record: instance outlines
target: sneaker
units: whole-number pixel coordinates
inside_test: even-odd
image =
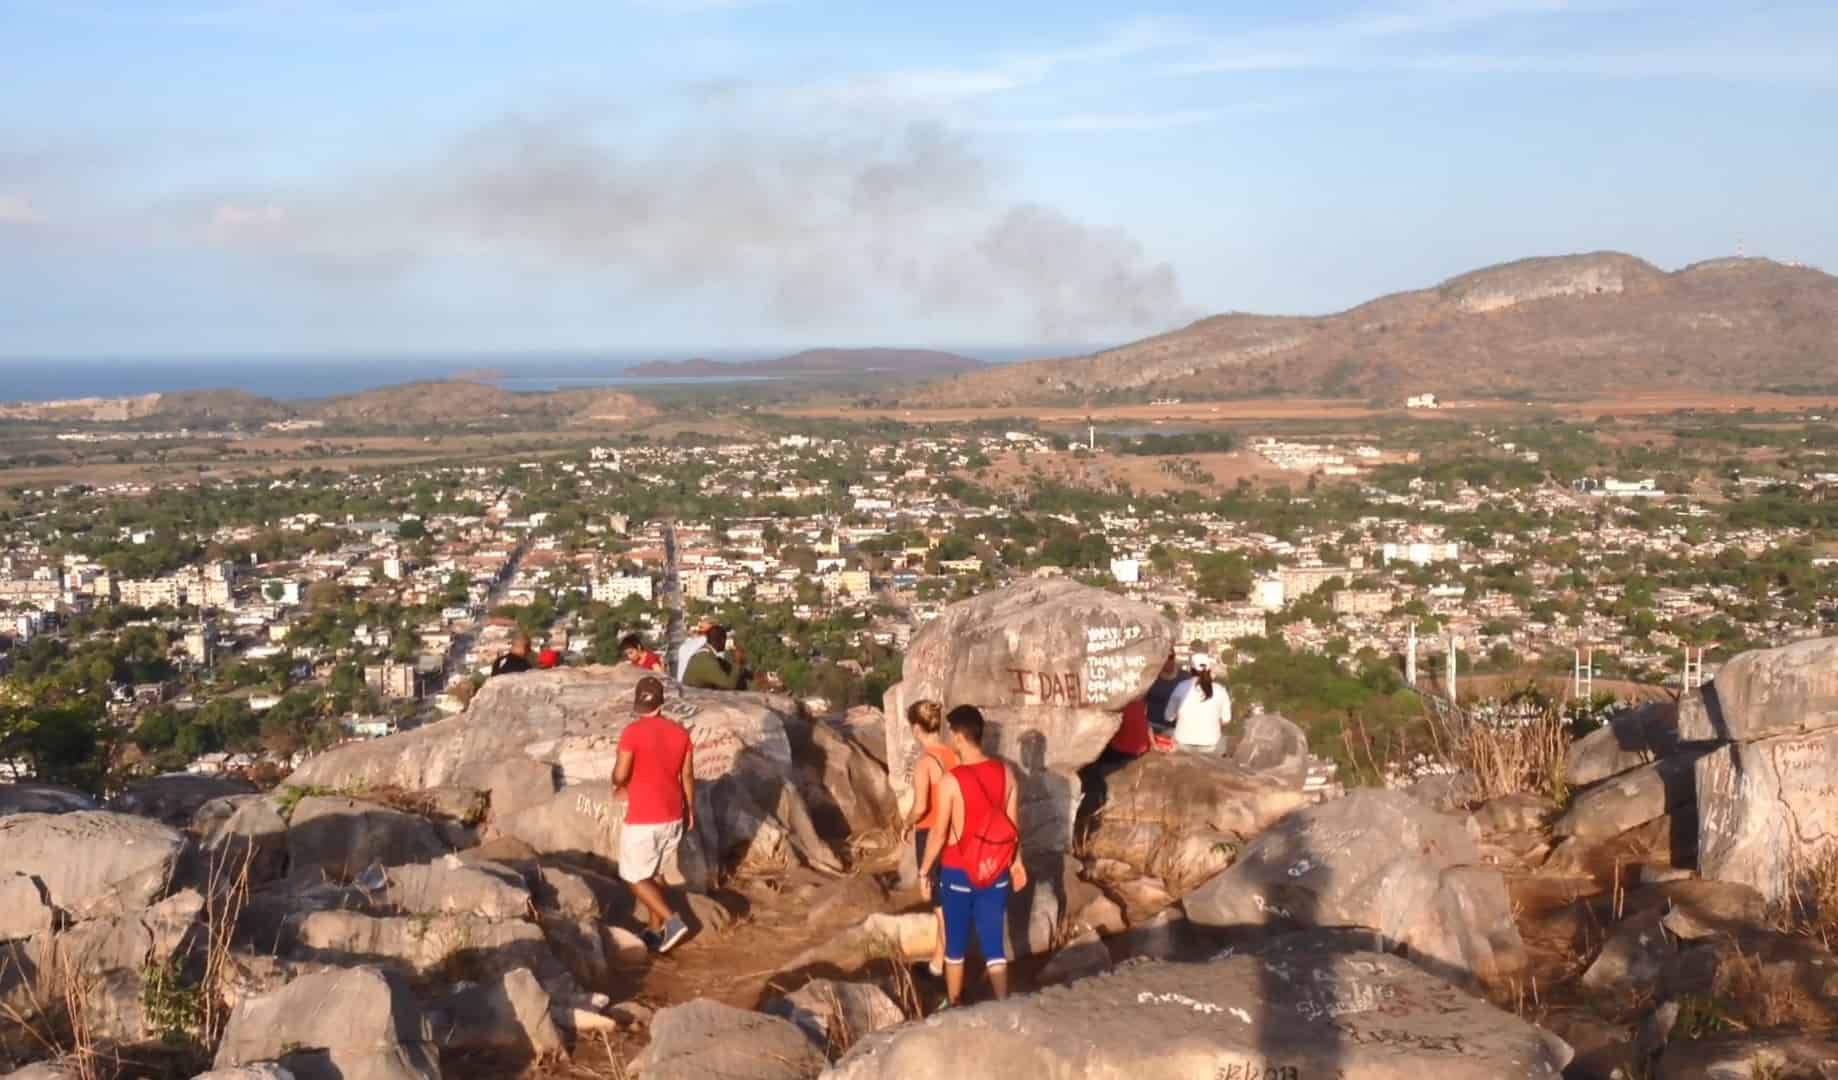
[[[680,917],[673,917],[663,927],[660,935],[661,939],[657,949],[660,955],[668,953],[684,940],[690,933],[689,928]]]
[[[659,952],[663,939],[663,935],[658,929],[646,928],[640,932],[639,937],[649,951],[654,953]]]

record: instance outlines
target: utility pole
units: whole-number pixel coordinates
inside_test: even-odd
[[[1405,662],[1405,678],[1408,685],[1414,688],[1418,683],[1417,657],[1418,649],[1417,630],[1415,622],[1410,625]]]
[[[1573,696],[1585,702],[1593,700],[1593,646],[1579,645],[1575,650],[1575,658],[1573,666]]]
[[[1455,635],[1451,634],[1448,640],[1447,665],[1448,683],[1448,697],[1451,705],[1458,705],[1458,639]]]

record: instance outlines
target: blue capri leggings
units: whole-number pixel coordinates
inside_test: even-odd
[[[964,961],[973,926],[985,966],[999,966],[1006,963],[1004,940],[1004,923],[1007,904],[1011,891],[1010,877],[1006,873],[994,883],[982,889],[973,888],[964,870],[945,867],[940,874],[940,891],[945,929],[945,958],[947,963],[960,964]]]

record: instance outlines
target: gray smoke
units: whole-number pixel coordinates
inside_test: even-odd
[[[753,296],[789,325],[862,311],[961,312],[1033,319],[1040,333],[1062,339],[1100,330],[1168,326],[1182,311],[1173,268],[1152,262],[1126,233],[1092,228],[1032,204],[1008,205],[996,196],[998,168],[966,139],[935,124],[918,124],[885,131],[791,134],[732,120],[620,137],[603,136],[579,115],[511,117],[473,131],[424,161],[377,170],[328,190],[245,195],[217,213],[218,237],[275,258],[320,279],[373,282],[379,274],[407,274],[434,258],[481,257],[520,273],[602,274],[620,287],[641,290],[726,289]]]

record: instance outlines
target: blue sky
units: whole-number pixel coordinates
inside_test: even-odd
[[[1095,3],[818,3],[807,0],[374,0],[0,0],[0,355],[524,349],[679,349],[777,345],[1085,342],[1128,339],[1216,311],[1322,312],[1522,255],[1614,248],[1672,267],[1738,250],[1838,268],[1838,5],[1587,0],[1401,0],[1388,4],[1238,3],[1137,8]]]

